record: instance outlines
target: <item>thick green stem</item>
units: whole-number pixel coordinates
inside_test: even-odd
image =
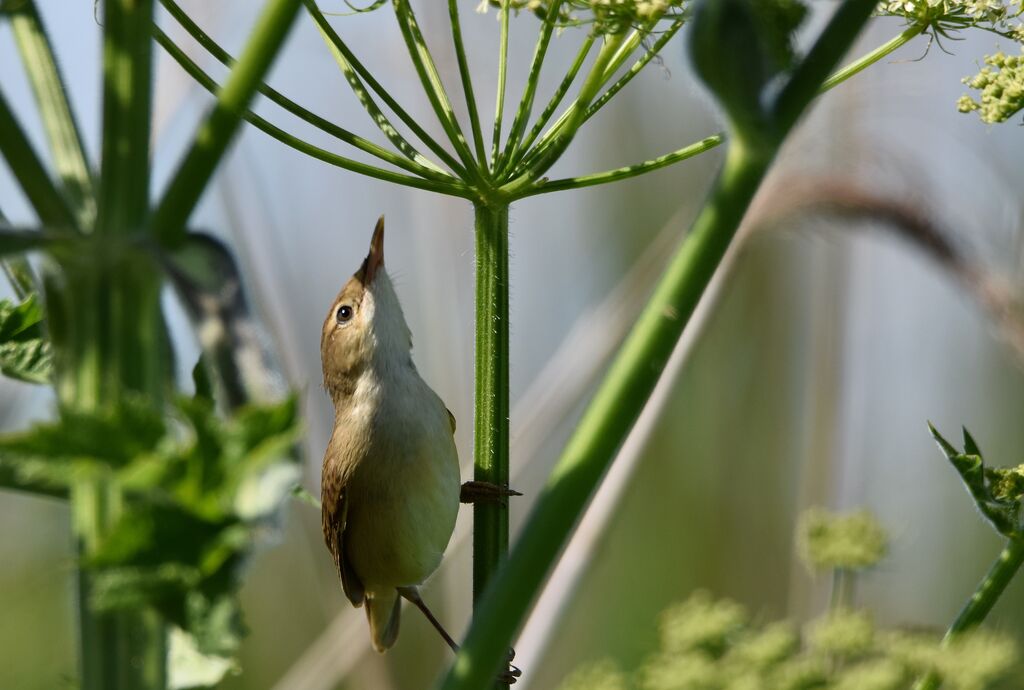
[[[1024,563],[1024,539],[1010,539],[987,573],[944,636],[943,644],[947,644],[963,633],[980,624],[987,616],[1014,576]],[[933,673],[929,673],[915,684],[914,690],[936,690],[941,684],[941,678]]]
[[[478,202],[475,208],[476,255],[476,323],[474,453],[474,479],[507,487],[509,479],[509,405],[508,244],[508,205],[488,206]],[[494,502],[475,504],[474,511],[473,553],[473,600],[477,603],[505,558],[508,550],[508,506]]]
[[[55,380],[61,405],[85,413],[116,404],[130,394],[141,394],[160,401],[168,368],[164,326],[159,304],[160,284],[157,272],[132,262],[118,249],[124,237],[140,233],[148,216],[150,118],[152,98],[152,44],[148,33],[153,14],[153,0],[108,0],[104,5],[102,142],[95,231],[79,253],[62,258],[59,272],[48,266],[46,288],[49,329],[55,352]],[[123,498],[115,483],[105,478],[82,478],[71,491],[72,523],[80,557],[85,562],[78,572],[81,687],[85,690],[161,690],[166,687],[166,642],[164,625],[156,615],[138,609],[99,613],[92,608],[92,574],[86,567],[122,510]]]

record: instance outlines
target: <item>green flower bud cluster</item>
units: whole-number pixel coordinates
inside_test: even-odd
[[[876,564],[885,557],[888,549],[887,536],[878,521],[867,511],[861,511],[847,515],[835,514],[819,508],[814,508],[805,512],[799,521],[797,533],[798,553],[808,568],[814,571],[830,569],[853,570],[863,570]]]
[[[933,426],[929,425],[933,437],[946,457],[957,471],[980,512],[1000,534],[1010,538],[1024,538],[1024,469],[1024,465],[1005,468],[987,467],[977,444],[967,429],[963,430],[963,451],[952,446]],[[1018,94],[1018,111],[1021,98]],[[1023,64],[1024,60],[1020,60],[1017,64]],[[1024,77],[1023,71],[1018,79]]]
[[[906,690],[919,676],[933,671],[953,690],[982,690],[1011,674],[1019,656],[1013,639],[987,630],[974,630],[942,645],[938,636],[877,629],[868,613],[837,609],[806,625],[803,632],[787,621],[758,625],[740,604],[724,599],[716,600],[701,590],[684,602],[668,608],[661,617],[661,647],[633,672],[627,672],[609,658],[580,668],[568,676],[558,690],[824,690]]]
[[[997,123],[1006,121],[1024,108],[1024,55],[1008,55],[1002,52],[984,57],[985,65],[975,76],[962,80],[971,88],[980,92],[977,101],[966,94],[958,100],[958,110],[965,113],[977,111],[984,122]]]

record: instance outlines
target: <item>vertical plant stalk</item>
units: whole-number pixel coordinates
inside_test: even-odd
[[[943,645],[948,644],[958,636],[980,624],[987,616],[1014,576],[1024,563],[1024,540],[1010,538],[1002,551],[946,633],[943,639]],[[914,690],[937,690],[943,681],[934,673],[929,673],[920,679],[914,686]]]
[[[160,284],[157,271],[115,257],[120,253],[109,248],[141,230],[148,216],[149,170],[149,132],[152,97],[152,46],[148,31],[153,19],[153,0],[108,0],[104,5],[102,144],[100,180],[97,189],[97,218],[85,256],[65,258],[59,272],[48,270],[46,293],[51,336],[57,356],[55,360],[58,396],[63,406],[90,413],[135,393],[160,400],[164,389],[168,352],[159,300]],[[92,575],[81,566],[78,573],[81,685],[84,690],[160,690],[166,686],[166,637],[163,623],[154,613],[138,610],[99,613],[92,609]],[[116,485],[102,477],[80,480],[71,491],[72,523],[82,561],[91,559],[122,511],[123,499]]]
[[[474,479],[507,487],[509,480],[509,412],[508,235],[508,205],[504,204],[489,206],[479,201],[475,207],[476,267],[475,407],[474,432]],[[507,555],[509,535],[508,506],[495,502],[474,504],[473,553],[473,600],[476,605]]]

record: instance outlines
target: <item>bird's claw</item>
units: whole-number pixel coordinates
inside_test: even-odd
[[[496,503],[507,506],[507,499],[511,496],[521,496],[521,493],[507,487],[484,481],[468,481],[462,485],[460,493],[460,503]]]
[[[507,658],[508,669],[499,674],[498,679],[499,683],[509,686],[515,683],[522,674],[522,670],[511,663],[514,659],[515,655],[515,650],[510,647]]]

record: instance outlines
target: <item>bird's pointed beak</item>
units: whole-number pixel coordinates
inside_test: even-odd
[[[376,224],[371,240],[369,251],[363,265],[363,281],[364,285],[371,285],[378,271],[384,265],[384,217],[382,214]]]

